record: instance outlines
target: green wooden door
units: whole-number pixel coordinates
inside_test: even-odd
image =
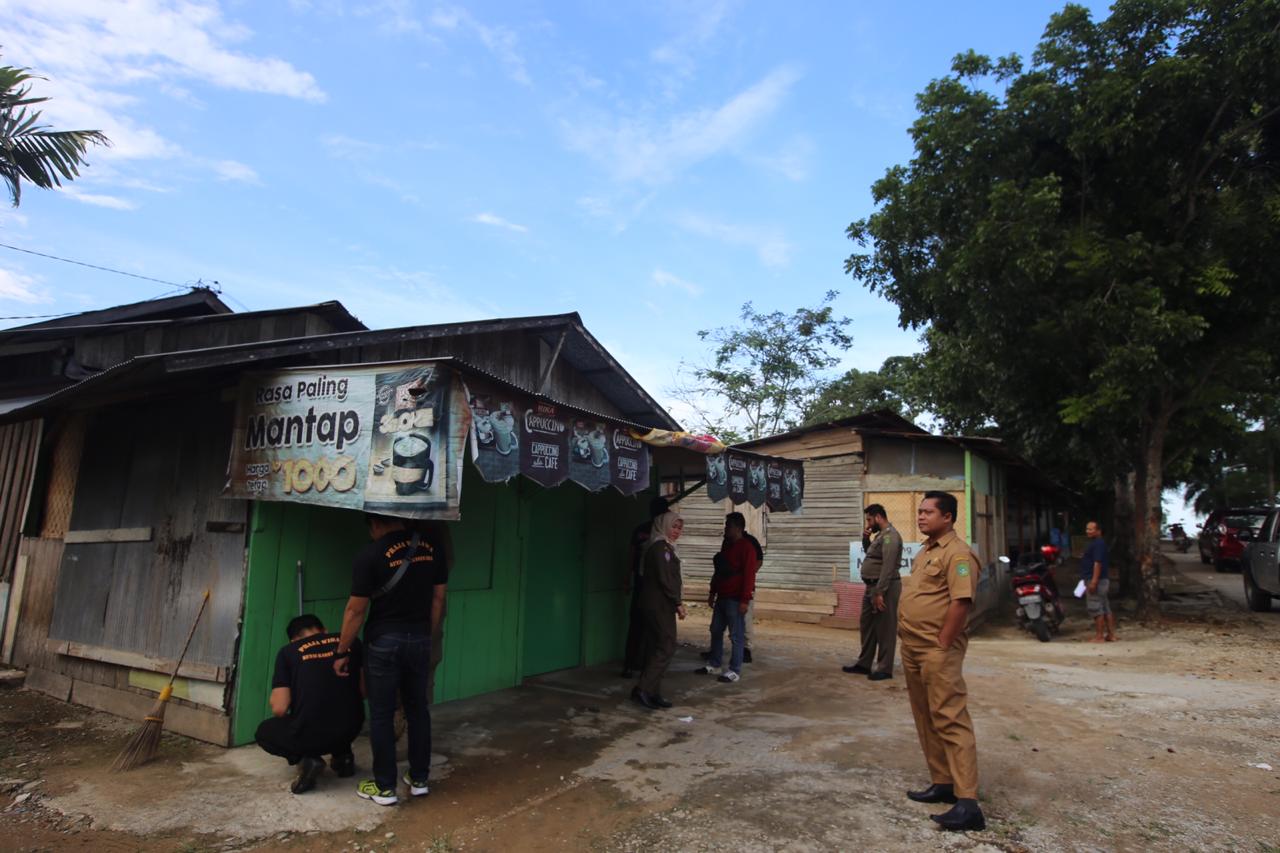
[[[369,540],[361,512],[293,504],[257,502],[254,508],[254,522],[249,549],[249,568],[237,674],[233,735],[235,744],[249,743],[259,722],[269,715],[270,682],[276,653],[287,641],[286,629],[290,620],[304,612],[318,615],[328,631],[338,631],[350,589],[352,558]],[[302,610],[298,603],[298,562],[302,568]]]
[[[576,485],[567,483],[553,489],[544,489],[530,483],[521,485],[527,498],[527,522],[524,528],[525,564],[523,614],[524,619],[522,673],[524,677],[577,666],[582,662],[582,622],[584,585],[583,560],[584,502],[591,499]]]
[[[521,553],[518,490],[516,483],[494,484],[484,482],[470,463],[464,467],[461,520],[450,525],[455,560],[450,572],[443,642],[443,658],[436,675],[435,702],[448,701],[508,687],[519,684],[519,602]]]

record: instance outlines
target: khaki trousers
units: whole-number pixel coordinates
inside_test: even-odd
[[[972,724],[967,708],[967,694],[962,669],[968,639],[959,640],[956,647],[942,651],[934,642],[923,642],[919,638],[903,635],[901,639],[902,665],[919,740],[929,769],[931,782],[938,784],[952,784],[957,798],[976,799],[978,784],[976,745]]]
[[[873,672],[882,672],[892,674],[897,636],[897,613],[901,587],[901,582],[893,582],[885,594],[886,611],[876,612],[873,602],[875,592],[873,586],[868,586],[863,600],[860,618],[861,649],[857,663]]]

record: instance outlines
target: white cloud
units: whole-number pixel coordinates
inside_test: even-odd
[[[329,154],[336,159],[359,160],[366,159],[383,150],[384,146],[378,143],[351,137],[341,134],[329,134],[322,138],[321,142]]]
[[[36,304],[53,302],[52,298],[44,291],[38,288],[39,280],[35,277],[0,267],[0,300],[12,301],[27,304]]]
[[[506,27],[485,25],[464,9],[453,7],[437,9],[430,18],[430,23],[434,27],[448,31],[468,30],[507,70],[508,76],[514,81],[525,86],[531,85],[525,61],[519,49],[518,38],[515,32]]]
[[[749,161],[768,170],[778,173],[790,180],[797,182],[804,181],[809,177],[814,151],[814,144],[809,137],[802,135],[792,138],[773,155],[758,155],[748,158]]]
[[[783,267],[789,262],[792,247],[781,230],[776,227],[725,223],[694,214],[684,214],[677,218],[677,224],[686,231],[696,235],[709,238],[736,247],[746,247],[754,249],[761,263],[769,267]]]
[[[651,276],[651,282],[657,287],[662,289],[675,288],[683,291],[693,298],[701,295],[703,291],[701,286],[678,277],[659,268],[654,270]]]
[[[128,211],[136,209],[138,205],[133,201],[116,196],[104,194],[87,193],[72,186],[65,186],[59,191],[80,202],[94,206],[117,210]]]
[[[214,171],[218,174],[220,180],[256,184],[260,183],[259,177],[255,170],[245,164],[232,160],[223,160],[213,164]]]
[[[169,158],[183,155],[181,148],[145,124],[146,95],[194,99],[184,80],[224,89],[282,96],[318,103],[327,98],[314,77],[282,59],[254,55],[233,46],[250,40],[250,30],[226,18],[217,0],[133,0],[124,3],[105,0],[5,0],[0,25],[0,39],[7,62],[31,67],[49,80],[37,82],[38,93],[52,99],[42,106],[46,119],[57,127],[100,129],[112,140],[112,147],[98,154],[105,161]]]
[[[529,230],[527,226],[511,222],[495,214],[487,212],[482,212],[474,215],[469,218],[470,222],[501,228],[519,233],[527,233]]]
[[[714,37],[729,16],[735,3],[730,0],[709,0],[683,7],[681,11],[689,14],[680,14],[674,22],[677,35],[660,45],[651,52],[650,57],[657,64],[668,67],[675,73],[677,80],[667,80],[668,93],[673,92],[678,79],[686,79],[692,76],[696,69],[695,51]]]
[[[758,82],[735,95],[720,106],[681,114],[661,123],[646,116],[563,124],[569,148],[583,153],[600,163],[619,181],[655,184],[668,181],[692,166],[736,146],[778,109],[800,76],[796,69],[785,66],[775,69]]]
[[[384,175],[375,173],[364,172],[360,174],[360,178],[368,184],[388,190],[398,195],[402,202],[413,205],[421,205],[420,197],[406,189],[401,181]]]

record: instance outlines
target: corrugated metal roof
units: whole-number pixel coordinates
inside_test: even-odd
[[[572,314],[341,333],[138,356],[82,381],[1,413],[0,421],[15,420],[62,407],[82,407],[107,390],[114,395],[163,383],[172,377],[267,368],[268,364],[283,368],[294,366],[278,362],[299,356],[433,337],[446,337],[517,329],[539,334],[553,346],[562,331],[568,336],[560,357],[564,358],[618,407],[622,417],[601,415],[537,394],[537,389],[526,388],[453,359],[468,370],[502,382],[520,391],[587,414],[618,420],[639,427],[680,428],[678,424],[612,357],[582,326],[578,314]]]
[[[314,304],[236,313],[222,313],[206,315],[122,320],[91,319],[86,315],[77,315],[62,319],[68,321],[55,326],[37,325],[16,327],[0,330],[0,346],[13,343],[27,344],[38,341],[63,339],[96,332],[119,332],[133,329],[184,326],[223,322],[233,322],[286,314],[315,313],[325,317],[336,327],[344,331],[366,330],[366,326],[356,318],[339,301],[328,301]]]

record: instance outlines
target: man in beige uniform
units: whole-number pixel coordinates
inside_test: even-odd
[[[873,681],[891,679],[897,635],[897,613],[901,587],[899,567],[903,548],[902,537],[888,521],[885,508],[879,504],[872,504],[865,509],[864,554],[860,572],[865,588],[860,617],[861,651],[855,664],[841,667],[846,673],[867,675]]]
[[[977,772],[976,745],[967,703],[962,667],[967,645],[967,621],[977,586],[980,567],[977,557],[953,529],[958,510],[956,498],[945,492],[927,491],[917,511],[917,528],[928,538],[912,564],[912,572],[904,583],[899,609],[899,636],[902,647],[902,664],[916,727],[933,783],[923,790],[906,792],[911,800],[928,803],[955,803],[951,811],[931,817],[946,830],[984,830],[986,821],[977,802]]]

